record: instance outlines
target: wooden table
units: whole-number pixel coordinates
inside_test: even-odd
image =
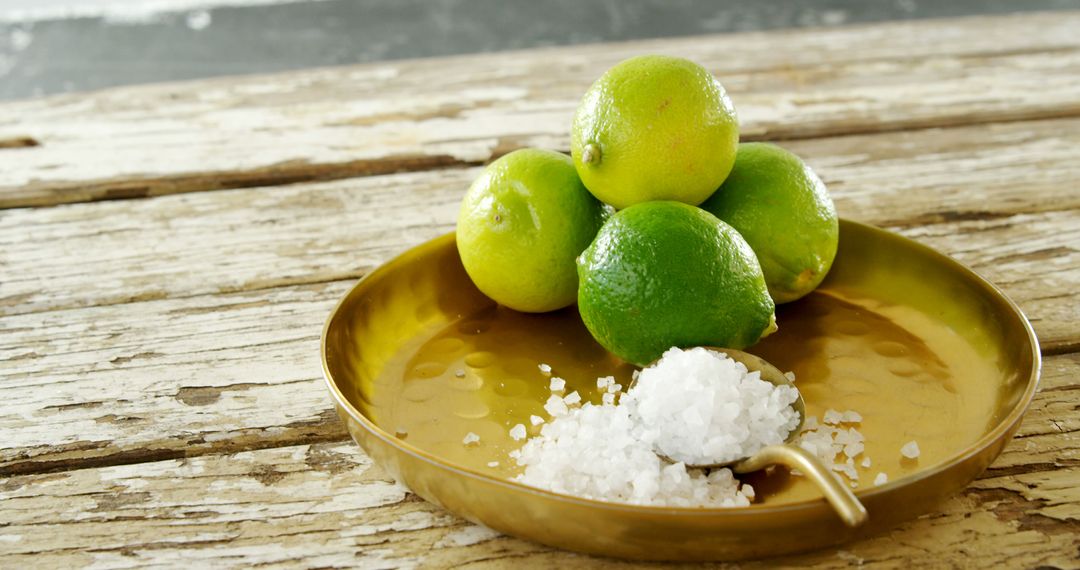
[[[429,505],[394,483],[347,438],[320,378],[319,328],[335,302],[361,275],[405,249],[453,229],[459,199],[482,163],[525,145],[567,150],[570,117],[583,90],[610,65],[647,51],[677,54],[702,62],[728,86],[742,118],[744,140],[775,140],[806,158],[827,183],[843,216],[884,226],[948,253],[994,281],[1022,306],[1038,331],[1045,355],[1042,388],[1015,441],[983,476],[938,511],[870,540],[801,556],[739,565],[750,568],[774,564],[834,568],[864,563],[893,567],[1077,567],[1080,560],[1080,11],[650,41],[423,60],[119,89],[0,104],[0,302],[0,567],[169,566],[423,567],[591,567],[613,563],[494,534]]]

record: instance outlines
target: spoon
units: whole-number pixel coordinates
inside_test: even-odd
[[[745,366],[747,370],[759,372],[761,379],[778,386],[789,386],[795,389],[798,396],[792,407],[799,413],[799,424],[790,431],[783,444],[766,446],[753,455],[723,463],[713,464],[687,465],[688,468],[706,469],[710,468],[729,467],[736,473],[750,473],[778,463],[791,468],[796,468],[818,486],[825,498],[848,526],[857,528],[867,520],[867,510],[847,486],[815,455],[793,443],[801,432],[806,415],[804,400],[794,383],[773,365],[754,355],[738,350],[706,346],[707,350],[724,354]]]

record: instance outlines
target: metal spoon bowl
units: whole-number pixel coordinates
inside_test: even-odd
[[[743,351],[718,347],[704,346],[707,350],[724,354],[745,366],[750,371],[759,371],[761,379],[778,386],[791,386],[799,394],[792,406],[799,414],[799,423],[788,435],[783,444],[766,446],[753,455],[723,463],[713,464],[687,465],[688,468],[710,468],[729,467],[736,473],[749,473],[777,464],[797,469],[817,485],[826,499],[848,526],[857,528],[867,520],[867,510],[847,486],[816,456],[794,443],[801,432],[806,416],[805,402],[794,383],[777,368],[763,359]],[[655,361],[646,367],[656,365]]]

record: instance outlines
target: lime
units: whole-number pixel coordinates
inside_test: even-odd
[[[586,187],[601,201],[621,209],[637,203],[655,200],[674,200],[694,205],[701,203],[724,181],[734,163],[739,134],[735,110],[723,87],[707,70],[689,60],[665,56],[651,55],[632,58],[613,66],[589,88],[578,107],[571,131],[571,153],[578,172]]]
[[[513,309],[526,312],[545,312],[568,306],[576,300],[577,282],[575,259],[591,241],[606,217],[605,209],[583,186],[569,157],[564,154],[540,149],[522,149],[510,153],[490,164],[469,188],[462,202],[456,232],[458,250],[466,272],[481,291],[497,302]]]
[[[837,252],[839,231],[836,210],[823,182],[799,157],[780,147],[765,143],[745,143],[740,145],[733,170],[719,190],[701,206],[735,228],[748,242],[758,257],[771,295],[776,303],[786,303],[804,296],[819,285],[829,270]]]
[[[753,344],[775,329],[774,303],[768,294],[760,266],[748,244],[732,227],[697,207],[670,201],[657,201],[634,205],[613,215],[578,259],[579,290],[578,303],[582,320],[599,343],[622,359],[641,365],[657,359],[667,348],[706,345],[740,349]]]

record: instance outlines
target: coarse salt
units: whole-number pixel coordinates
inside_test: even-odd
[[[864,437],[855,427],[843,427],[840,423],[849,423],[844,420],[858,415],[853,410],[841,413],[834,410],[827,410],[823,422],[818,422],[816,417],[810,415],[804,423],[803,430],[798,440],[800,447],[814,454],[830,469],[845,476],[852,482],[858,481],[859,475],[855,467],[854,458],[865,453]],[[861,463],[863,467],[870,467],[870,457],[864,455]]]
[[[564,390],[565,386],[565,380],[561,378],[557,377],[553,377],[550,381],[549,386],[550,391],[560,391]]]
[[[522,424],[517,424],[510,429],[509,434],[512,439],[516,441],[520,440],[525,438],[527,434],[526,427]]]
[[[563,399],[556,395],[551,395],[543,407],[551,417],[556,417],[564,415],[568,412],[568,408]]]
[[[918,458],[921,452],[918,445],[916,441],[912,440],[907,443],[902,447],[900,451],[902,456],[906,458],[913,459]]]
[[[687,350],[672,349],[666,352],[655,366],[642,370],[634,387],[622,398],[621,403],[631,407],[646,427],[659,432],[654,445],[658,452],[674,460],[693,465],[725,463],[749,456],[768,445],[780,444],[799,423],[799,414],[791,406],[798,398],[798,391],[787,385],[778,386],[761,379],[759,372],[747,370],[745,366],[719,353],[700,348]]]
[[[540,372],[546,375],[550,374],[552,370],[551,366],[545,363],[540,363],[538,366]]]
[[[467,446],[477,444],[480,440],[480,436],[472,432],[468,432],[464,437],[462,443]]]
[[[638,382],[615,403],[615,396],[622,388],[611,378],[599,378],[596,386],[604,392],[601,405],[586,402],[579,407],[567,408],[581,400],[577,391],[563,399],[553,394],[544,407],[553,418],[541,427],[540,433],[510,455],[525,470],[515,479],[529,485],[582,497],[644,505],[697,506],[747,506],[755,496],[753,488],[739,483],[728,468],[705,470],[689,468],[681,459],[697,463],[717,463],[752,454],[765,445],[782,442],[800,420],[791,405],[798,396],[794,388],[772,386],[730,359],[704,349],[670,349],[655,366],[635,375]]]
[[[536,415],[531,415],[530,417],[530,421],[533,426],[542,424],[545,420],[541,417]]]
[[[887,474],[883,472],[879,472],[872,483],[876,486],[884,485],[888,482],[888,478]]]

